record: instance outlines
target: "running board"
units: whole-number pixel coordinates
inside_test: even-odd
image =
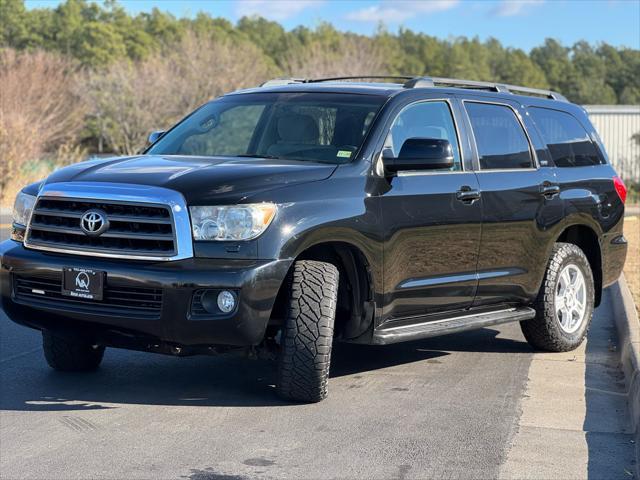
[[[536,314],[534,309],[527,307],[521,307],[461,316],[446,319],[401,326],[376,329],[373,334],[373,343],[380,345],[420,339],[471,330],[504,323],[528,320],[534,318]]]

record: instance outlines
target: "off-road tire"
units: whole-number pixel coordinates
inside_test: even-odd
[[[337,268],[331,264],[317,261],[301,260],[294,264],[288,279],[288,295],[285,320],[280,339],[280,351],[278,361],[277,394],[284,399],[305,402],[319,402],[327,396],[331,352],[338,291],[339,275]]]
[[[96,370],[102,360],[105,348],[102,346],[94,346],[88,343],[63,337],[56,335],[50,331],[45,330],[42,332],[43,342],[43,347],[45,358],[49,366],[55,370],[71,372],[90,371]]]
[[[590,264],[582,250],[577,245],[566,243],[556,243],[553,248],[542,285],[534,306],[536,313],[536,318],[519,323],[527,342],[536,349],[555,352],[561,352],[574,350],[582,343],[587,333],[592,318],[594,307],[594,281]],[[574,333],[567,333],[560,326],[555,307],[555,291],[560,273],[567,264],[575,264],[581,271],[584,276],[586,288],[586,310],[580,327]]]

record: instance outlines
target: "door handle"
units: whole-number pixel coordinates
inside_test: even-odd
[[[481,199],[481,192],[468,186],[464,186],[456,192],[456,199],[466,204],[473,204],[477,200]]]
[[[541,185],[540,186],[540,193],[545,197],[549,199],[552,198],[560,193],[560,186],[556,184],[553,184],[549,182],[546,182]]]

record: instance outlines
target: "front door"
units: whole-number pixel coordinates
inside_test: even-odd
[[[418,101],[405,107],[395,117],[384,146],[388,153],[397,156],[405,140],[409,138],[435,138],[448,140],[452,146],[455,160],[454,167],[446,170],[402,171],[389,179],[390,187],[380,198],[384,234],[384,298],[383,321],[419,316],[446,310],[459,310],[469,307],[473,300],[477,284],[476,269],[481,231],[481,212],[480,201],[477,197],[479,187],[475,172],[464,169],[464,155],[468,154],[459,141],[453,106],[448,99]]]

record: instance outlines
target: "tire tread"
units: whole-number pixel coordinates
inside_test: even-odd
[[[536,318],[521,322],[521,329],[528,343],[537,349],[546,351],[561,352],[574,350],[581,344],[588,331],[593,311],[594,294],[593,275],[588,261],[582,250],[575,244],[558,242],[554,245],[542,285],[537,298],[533,306],[536,311]],[[567,259],[573,259],[583,267],[589,295],[587,300],[588,304],[587,317],[584,321],[587,325],[578,331],[576,336],[567,334],[560,329],[554,310],[554,297],[557,278]]]
[[[279,357],[277,391],[281,397],[290,400],[309,402],[318,402],[325,398],[327,394],[334,321],[337,301],[339,274],[337,268],[332,264],[310,260],[295,261],[289,281],[289,296],[281,343],[281,352]]]

